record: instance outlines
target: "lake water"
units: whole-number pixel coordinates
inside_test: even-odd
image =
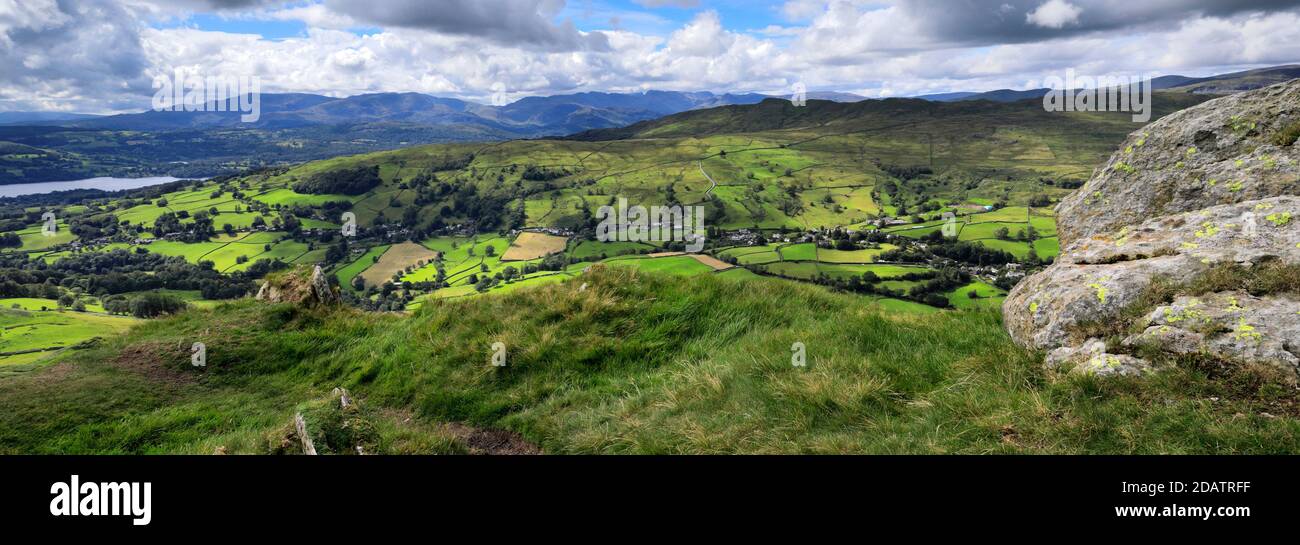
[[[177,181],[180,178],[167,177],[123,178],[103,177],[71,181],[32,183],[22,184],[0,185],[0,198],[53,192],[76,189],[98,189],[106,191],[113,191],[138,188]]]

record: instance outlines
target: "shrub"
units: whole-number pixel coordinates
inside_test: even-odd
[[[1274,135],[1273,143],[1281,147],[1285,147],[1290,146],[1300,139],[1300,121],[1297,121],[1284,128]]]

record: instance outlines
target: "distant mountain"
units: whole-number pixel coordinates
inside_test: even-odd
[[[1300,77],[1300,65],[1285,65],[1220,75],[1204,78],[1195,78],[1175,86],[1170,86],[1171,90],[1200,94],[1230,94],[1252,90],[1295,79]]]
[[[498,139],[560,135],[598,128],[616,127],[690,110],[737,104],[754,104],[767,97],[756,94],[716,94],[705,92],[681,92],[651,91],[643,93],[620,94],[595,92],[543,97],[530,97],[499,107],[416,93],[376,93],[337,98],[308,94],[261,94],[261,119],[251,123],[241,123],[241,111],[159,112],[152,111],[62,122],[62,126],[104,130],[147,130],[151,131],[200,130],[221,128],[273,130],[323,126],[353,126],[380,123],[398,123],[408,125],[438,127],[446,134],[464,133],[466,139],[494,138]],[[231,100],[225,109],[238,111]]]
[[[1153,89],[1200,94],[1221,95],[1247,91],[1291,80],[1300,77],[1300,65],[1286,65],[1200,78],[1175,75],[1157,77],[1151,80]],[[937,102],[949,102],[979,100],[987,100],[995,102],[1014,102],[1022,100],[1042,98],[1050,89],[1044,88],[1023,90],[1003,89],[985,92],[957,92],[919,96],[915,98]]]
[[[757,103],[767,97],[756,94],[716,94],[705,92],[682,92],[649,91],[642,93],[621,94],[593,92],[543,97],[528,97],[490,112],[480,112],[485,116],[490,116],[502,123],[521,128],[535,128],[554,134],[567,134],[591,129],[622,126],[680,112],[728,105]],[[547,128],[560,128],[556,132]]]
[[[49,122],[60,122],[90,119],[95,118],[100,116],[88,114],[53,112],[23,112],[0,112],[0,125],[27,124],[37,124]]]
[[[975,92],[953,92],[951,93],[942,93],[916,96],[910,98],[939,102],[949,102],[962,100],[980,94]]]
[[[867,97],[849,93],[830,91],[825,91],[821,92],[807,92],[807,99],[823,100],[846,103],[860,102],[867,99]]]
[[[1057,114],[1045,111],[1040,105],[1002,101],[962,101],[942,102],[908,98],[896,98],[845,103],[810,99],[805,106],[799,107],[784,99],[769,98],[757,104],[728,106],[680,113],[623,127],[592,130],[568,136],[565,140],[602,141],[648,138],[699,137],[723,134],[747,134],[794,129],[832,134],[866,133],[884,130],[896,131],[909,127],[938,134],[1011,124],[1044,127],[1060,126],[1063,118]],[[1153,96],[1154,118],[1209,100],[1213,97],[1162,91]],[[1097,122],[1099,130],[1112,131],[1120,138],[1132,129],[1131,125],[1119,124],[1118,129],[1108,128],[1111,122]]]
[[[652,91],[632,94],[590,93],[528,98],[500,107],[415,93],[377,93],[338,98],[309,94],[262,94],[260,120],[242,124],[239,108],[225,104],[227,111],[179,112],[147,112],[83,119],[0,126],[0,141],[40,151],[31,157],[0,157],[0,171],[7,174],[2,184],[86,178],[103,175],[122,176],[170,175],[180,177],[211,176],[253,168],[432,143],[479,142],[559,136],[596,129],[620,127],[677,113],[735,104],[755,104],[766,97],[755,94],[725,94]]]

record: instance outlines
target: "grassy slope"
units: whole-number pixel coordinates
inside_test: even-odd
[[[1211,381],[1193,368],[1176,369],[1147,379],[1093,379],[1046,374],[1036,356],[1012,345],[995,313],[884,314],[855,298],[810,286],[759,278],[737,281],[714,274],[682,279],[608,267],[583,277],[585,291],[570,282],[468,301],[430,302],[412,317],[344,311],[306,311],[248,301],[143,324],[124,338],[57,364],[0,380],[0,452],[210,452],[221,446],[233,452],[272,452],[297,406],[344,385],[378,413],[379,450],[385,452],[454,452],[437,423],[452,421],[516,430],[549,452],[631,453],[802,452],[936,453],[1039,452],[1294,452],[1300,449],[1300,425],[1293,419],[1255,416],[1267,409],[1278,414],[1278,389],[1231,380]],[[184,347],[197,340],[208,344],[207,370],[191,369]],[[808,368],[792,368],[789,349],[795,341],[807,345]],[[490,368],[491,344],[507,343],[508,367]]]

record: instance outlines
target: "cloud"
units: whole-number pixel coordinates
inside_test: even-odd
[[[599,33],[584,34],[578,31],[570,20],[557,24],[553,21],[564,6],[564,0],[443,0],[435,4],[422,0],[391,0],[380,2],[373,0],[326,0],[325,5],[331,10],[357,20],[385,27],[407,28],[429,30],[444,34],[470,36],[489,39],[502,44],[542,47],[551,50],[604,50],[608,48],[607,38]]]
[[[1059,29],[1068,25],[1077,24],[1082,10],[1076,6],[1064,0],[1049,0],[1025,16],[1028,22],[1041,27]]]
[[[1072,17],[1047,17],[1048,0],[894,0],[799,0],[777,5],[800,21],[746,32],[729,29],[726,15],[707,9],[684,23],[661,21],[636,28],[582,32],[560,19],[563,3],[551,0],[449,0],[418,10],[414,3],[347,0],[242,3],[219,16],[250,20],[303,21],[305,33],[279,39],[171,25],[150,26],[148,22],[178,17],[177,6],[213,5],[202,0],[162,5],[139,0],[0,0],[0,110],[53,109],[90,111],[137,110],[148,107],[152,77],[180,70],[200,76],[260,76],[264,92],[306,92],[338,96],[374,92],[416,92],[487,102],[498,90],[510,98],[589,91],[632,92],[650,89],[787,94],[793,82],[805,82],[810,90],[840,90],[871,96],[902,96],[958,90],[982,90],[1025,86],[1070,68],[1089,75],[1175,74],[1198,75],[1300,61],[1300,13],[1293,3],[1247,0],[1232,4],[1195,0],[1053,0],[1077,8]],[[1043,21],[1060,23],[1058,29],[1031,20],[1035,12]]]
[[[102,1],[44,0],[0,0],[0,108],[12,110],[31,108],[36,109],[73,110],[101,104],[124,104],[151,84],[144,76],[147,61],[139,36],[140,24],[130,13],[114,3]]]

